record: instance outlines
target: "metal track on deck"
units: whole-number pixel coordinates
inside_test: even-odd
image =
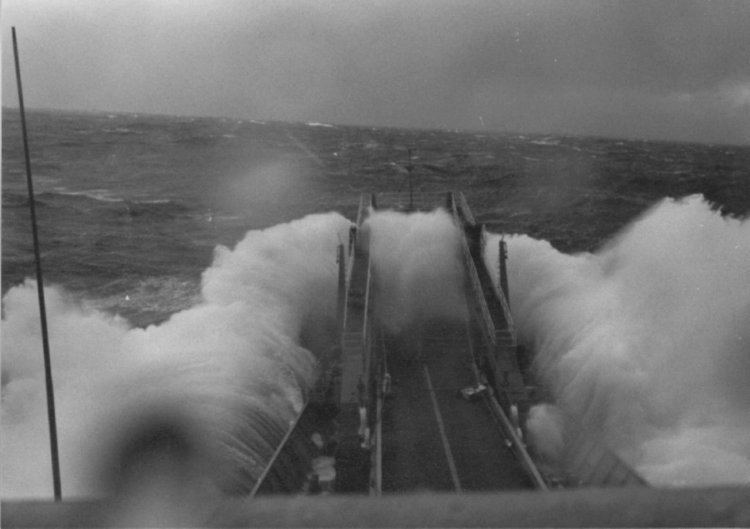
[[[497,423],[483,398],[469,401],[462,397],[461,390],[479,384],[473,360],[468,327],[462,323],[434,322],[424,327],[418,340],[392,344],[388,363],[393,373],[393,395],[386,401],[383,428],[383,492],[447,491],[461,492],[534,488],[534,483],[512,449],[508,448],[509,439],[501,426]]]
[[[371,494],[430,490],[455,492],[531,488],[548,490],[547,483],[525,447],[523,425],[529,402],[518,360],[515,329],[507,300],[492,280],[483,260],[487,238],[460,192],[429,196],[429,210],[438,202],[451,214],[461,233],[459,252],[463,263],[470,318],[468,323],[426,322],[397,336],[388,336],[372,321],[373,293],[376,282],[369,258],[369,235],[365,223],[368,212],[379,207],[403,207],[406,200],[410,211],[427,207],[424,195],[418,201],[407,195],[361,195],[356,228],[351,231],[342,280],[339,372],[334,399],[337,410],[336,492]],[[308,438],[315,428],[308,405],[290,428],[252,493],[299,491],[315,452]],[[600,485],[642,485],[646,482],[591,436],[572,428],[565,462],[577,483]],[[460,389],[484,384],[490,388],[472,403],[460,397]],[[390,383],[392,391],[388,396],[385,382]]]
[[[340,407],[337,419],[343,432],[351,431],[359,421],[358,411],[360,396],[359,379],[366,378],[369,343],[369,323],[371,276],[370,263],[366,237],[359,232],[372,204],[372,196],[363,194],[360,199],[356,223],[351,231],[348,245],[344,259],[343,304],[340,325],[342,331],[336,370],[341,375],[335,380],[321,380],[319,384],[330,385],[333,392],[333,401],[322,405]],[[295,420],[291,423],[279,446],[268,462],[261,476],[252,490],[251,497],[260,494],[297,492],[304,486],[310,470],[311,463],[320,450],[314,447],[310,437],[318,429],[314,419],[317,409],[308,402]],[[345,435],[339,439],[340,446],[338,455],[344,467],[357,467],[355,472],[339,465],[339,487],[351,486],[360,492],[367,484],[360,476],[359,467],[363,466],[358,448],[359,442],[357,436]]]

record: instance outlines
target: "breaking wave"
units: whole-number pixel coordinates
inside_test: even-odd
[[[337,275],[336,246],[348,236],[350,222],[338,214],[314,215],[260,231],[251,231],[232,249],[217,247],[213,265],[203,272],[200,302],[174,315],[166,322],[143,329],[130,327],[126,320],[90,308],[58,287],[47,288],[49,330],[55,384],[63,493],[66,497],[93,496],[110,493],[107,476],[115,472],[113,448],[146,416],[169,416],[195,439],[210,461],[211,478],[226,492],[248,491],[301,405],[315,374],[315,356],[300,345],[300,337],[311,318],[321,325],[335,317]],[[41,346],[35,283],[29,280],[9,290],[3,299],[2,412],[2,497],[52,496]]]
[[[562,415],[569,414],[603,434],[608,444],[654,484],[750,483],[750,389],[746,375],[750,370],[750,222],[721,216],[699,197],[661,202],[596,253],[563,255],[546,242],[519,235],[509,237],[510,301],[522,341],[535,350],[535,367],[555,399],[531,411],[530,435],[543,438],[548,451],[561,441]],[[233,249],[217,247],[212,265],[204,271],[198,303],[158,325],[135,329],[124,319],[95,309],[56,286],[46,289],[55,381],[64,496],[107,495],[118,443],[150,418],[171,417],[205,456],[207,473],[223,492],[248,492],[301,404],[316,375],[315,353],[304,348],[303,334],[310,328],[324,328],[334,321],[337,283],[336,246],[349,238],[350,221],[331,212],[248,233]],[[444,210],[426,214],[374,213],[363,228],[371,237],[373,265],[390,304],[382,306],[380,317],[394,331],[427,317],[466,317],[460,285],[457,233]],[[2,496],[8,498],[51,496],[49,453],[35,284],[30,280],[8,291],[3,299],[2,412]],[[487,251],[488,266],[497,267],[497,251]]]
[[[602,433],[607,443],[652,483],[660,485],[750,483],[750,290],[750,221],[722,216],[698,195],[682,200],[663,200],[597,252],[568,255],[558,252],[547,242],[520,235],[508,237],[511,304],[522,341],[534,350],[536,371],[553,394],[555,401],[532,410],[529,429],[544,450],[555,452],[554,439],[561,439],[559,413],[572,414],[586,426]],[[489,266],[497,266],[496,250],[486,254]]]
[[[193,307],[177,312],[162,324],[133,329],[125,319],[95,309],[96,302],[78,300],[58,286],[46,289],[56,394],[63,494],[68,497],[108,494],[116,485],[111,480],[130,439],[141,435],[156,442],[184,437],[204,462],[204,471],[223,493],[248,493],[302,405],[316,375],[316,353],[303,348],[303,344],[332,344],[335,329],[337,282],[336,246],[349,238],[350,221],[335,213],[316,215],[247,234],[233,249],[217,247],[212,265],[203,272],[199,299]],[[465,318],[458,253],[458,233],[445,210],[426,213],[373,212],[368,218],[359,237],[371,237],[370,251],[379,286],[391,302],[381,308],[380,318],[395,331],[433,316]],[[2,495],[6,497],[51,496],[50,464],[35,282],[29,281],[10,289],[3,299],[2,415]]]

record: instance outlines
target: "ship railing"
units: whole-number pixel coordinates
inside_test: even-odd
[[[291,445],[291,440],[307,413],[309,402],[307,402],[302,409],[290,423],[287,430],[270,459],[266,464],[263,471],[255,483],[250,493],[250,497],[254,497],[264,492],[279,492],[273,489],[276,487],[271,482],[271,474],[280,459],[284,453],[292,451],[294,449]],[[303,480],[298,475],[298,481]],[[287,479],[292,478],[289,475]]]
[[[476,223],[475,219],[462,192],[452,192],[449,200],[454,219],[458,227],[468,226],[475,227]],[[473,292],[483,297],[483,289],[465,237],[463,237],[463,249],[466,265],[469,270],[470,280]],[[505,321],[507,324],[507,328],[515,343],[515,328],[508,301],[500,288],[498,279],[497,285],[493,284],[495,295],[500,303]],[[481,250],[480,255],[484,256],[487,243],[487,232],[483,225],[480,238]],[[494,325],[487,328],[494,333]]]
[[[348,252],[346,267],[346,281],[348,286],[354,262],[355,249],[359,238],[362,237],[361,231],[366,218],[374,203],[374,195],[363,192],[360,196],[356,224],[352,226],[349,237]]]
[[[361,193],[360,198],[356,222],[357,227],[361,226],[367,213],[368,208],[372,206],[373,200],[373,195],[366,193]]]
[[[467,224],[474,226],[474,219],[462,193],[458,192],[449,194],[449,200],[455,224],[460,233],[460,241],[464,264],[473,300],[478,310],[483,326],[483,330],[493,349],[496,344],[496,328],[485,300],[482,285],[468,243],[463,227]]]
[[[370,314],[371,306],[371,298],[372,268],[370,259],[368,255],[367,262],[366,277],[362,328],[361,333],[362,337],[363,359],[363,368],[364,380],[369,380],[371,364],[371,320]]]
[[[499,301],[502,309],[504,318],[508,329],[515,338],[515,327],[508,300],[502,290],[499,279],[498,279],[496,285],[493,281],[493,284],[495,295]],[[486,248],[488,237],[486,229],[482,226],[481,239],[482,256],[486,254]]]
[[[372,381],[375,401],[372,407],[374,414],[371,429],[372,433],[369,487],[369,495],[379,497],[382,493],[382,478],[383,438],[382,427],[385,392],[385,374],[387,370],[382,332],[378,332],[378,340],[371,341],[371,346],[376,350],[375,375]]]
[[[461,192],[451,192],[454,213],[459,217],[464,225],[476,226],[476,221],[466,199],[464,194]]]
[[[345,272],[345,288],[344,305],[339,324],[342,330],[341,342],[338,347],[340,351],[349,350],[353,346],[363,351],[361,368],[364,378],[368,374],[370,367],[369,349],[370,333],[370,323],[371,267],[369,254],[362,244],[358,244],[359,231],[366,217],[372,202],[372,195],[361,194],[357,218],[357,229],[352,231],[350,236],[348,254],[344,268]],[[297,430],[303,427],[304,418],[307,414],[310,404],[309,399],[294,419],[290,422],[284,435],[251,491],[251,496],[274,491],[279,486],[290,489],[285,492],[292,492],[295,487],[292,481],[297,485],[302,485],[298,476],[286,478],[291,479],[290,484],[277,484],[276,467],[295,450]],[[353,289],[362,289],[362,321],[349,321],[350,309],[349,305],[352,301],[352,296],[357,297]],[[366,271],[364,275],[364,285],[351,285],[355,258],[355,252],[361,252],[365,261],[362,265]],[[338,257],[343,258],[342,251]]]
[[[485,300],[481,283],[465,236],[461,234],[461,242],[462,250],[466,272],[475,306],[478,310],[483,326],[483,330],[493,349],[496,345],[496,328]]]
[[[529,454],[523,441],[519,436],[515,427],[505,413],[493,394],[489,394],[485,398],[492,414],[501,427],[507,439],[511,441],[511,446],[515,455],[529,478],[536,489],[543,491],[548,491],[549,487]]]

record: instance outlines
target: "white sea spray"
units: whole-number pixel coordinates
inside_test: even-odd
[[[750,222],[722,216],[698,195],[681,200],[663,200],[626,228],[598,252],[567,255],[558,252],[548,243],[522,235],[508,237],[511,306],[523,341],[535,351],[537,372],[555,395],[555,406],[603,434],[607,443],[655,485],[750,483],[750,387],[747,383],[750,360]],[[559,425],[556,413],[532,413],[532,436],[546,436]],[[492,239],[486,258],[491,267],[497,267],[496,235]]]

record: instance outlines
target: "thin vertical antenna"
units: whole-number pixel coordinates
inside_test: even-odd
[[[510,304],[507,270],[507,245],[502,236],[499,245],[499,272],[500,274],[499,281],[502,293],[504,296],[509,307]]]
[[[15,65],[25,160],[27,182],[35,259],[37,288],[39,303],[45,374],[49,429],[50,433],[51,456],[55,502],[61,500],[61,488],[54,395],[49,347],[42,271],[38,235],[34,196],[30,160],[21,78],[19,57],[15,27],[12,27],[12,35]]]

